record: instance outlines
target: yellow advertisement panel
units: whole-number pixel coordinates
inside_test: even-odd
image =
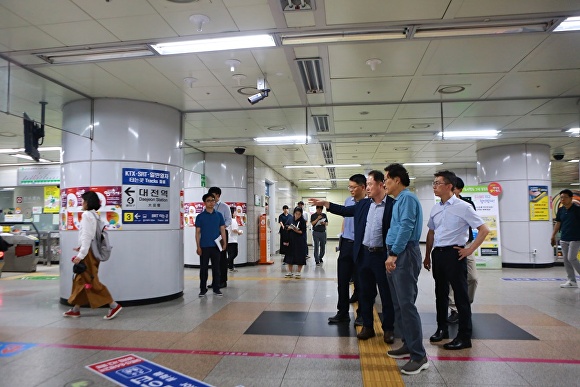
[[[550,207],[548,193],[548,186],[529,186],[529,217],[530,221],[550,221]]]
[[[59,187],[55,186],[44,186],[44,202],[43,213],[60,213],[60,191]]]

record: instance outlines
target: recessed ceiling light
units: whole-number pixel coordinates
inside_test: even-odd
[[[0,136],[5,137],[16,137],[17,135],[13,133],[9,132],[0,132]]]
[[[444,163],[440,162],[411,162],[409,163],[403,163],[404,166],[434,166],[441,165]]]
[[[290,151],[292,152],[297,151],[300,149],[298,148],[284,148],[285,151]]]
[[[258,91],[258,89],[254,87],[243,87],[239,89],[238,88],[237,92],[242,95],[251,96],[257,93]]]
[[[308,162],[306,161],[298,160],[300,161],[295,161],[296,164],[305,164]]]
[[[419,123],[415,124],[412,124],[410,127],[413,129],[425,129],[431,127],[431,124],[425,123]]]
[[[410,149],[407,147],[395,147],[394,150],[397,151],[406,151]]]
[[[272,127],[267,127],[268,130],[273,131],[282,131],[286,129],[286,127],[282,126],[270,126]]]
[[[453,94],[461,92],[465,90],[465,87],[458,85],[452,85],[448,86],[443,86],[437,89],[437,92],[441,94]]]
[[[358,113],[361,115],[367,115],[370,113],[367,111],[362,111]]]

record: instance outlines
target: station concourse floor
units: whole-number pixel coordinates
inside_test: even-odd
[[[272,256],[275,264],[239,267],[237,272],[231,273],[222,298],[215,297],[210,290],[206,298],[199,298],[199,270],[186,268],[184,296],[176,300],[152,305],[125,307],[115,319],[108,321],[103,319],[107,309],[81,309],[82,318],[63,318],[62,313],[69,309],[59,303],[59,265],[47,266],[39,264],[36,273],[2,273],[0,280],[0,387],[115,386],[112,382],[86,369],[87,365],[129,354],[136,355],[211,385],[220,387],[365,386],[579,386],[580,377],[580,289],[560,289],[565,279],[564,268],[479,270],[479,284],[472,307],[474,331],[471,350],[447,351],[441,346],[446,340],[435,345],[429,343],[429,337],[436,330],[433,277],[424,269],[420,275],[417,305],[422,318],[424,343],[429,359],[429,368],[418,375],[404,376],[397,369],[407,361],[390,359],[386,355],[389,346],[383,342],[380,325],[375,317],[376,337],[359,344],[353,324],[327,325],[327,318],[336,314],[336,242],[329,241],[323,267],[316,267],[312,257],[304,268],[301,279],[287,279],[279,255]],[[14,353],[10,353],[14,343],[24,344]],[[398,338],[393,347],[401,345]]]

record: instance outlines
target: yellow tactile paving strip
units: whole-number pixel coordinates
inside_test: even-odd
[[[374,328],[377,336],[367,340],[359,340],[358,342],[362,375],[363,385],[367,387],[399,386],[404,387],[405,385],[402,378],[396,361],[385,354],[391,347],[383,342],[383,333],[380,320],[376,310],[373,310],[374,318]],[[358,326],[357,333],[363,328]],[[395,343],[395,348],[400,344]]]

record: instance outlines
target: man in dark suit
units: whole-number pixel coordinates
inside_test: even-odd
[[[323,200],[311,199],[310,203],[314,205],[321,205],[327,208],[328,212],[345,217],[354,217],[355,231],[353,249],[353,256],[356,262],[360,282],[359,297],[360,314],[363,319],[363,328],[356,337],[365,340],[375,336],[373,324],[373,303],[378,291],[381,298],[383,319],[382,324],[385,343],[390,344],[394,342],[394,309],[385,269],[386,253],[385,239],[389,228],[394,199],[386,195],[383,182],[384,176],[382,172],[374,170],[368,173],[366,190],[367,198],[360,200],[353,206],[346,207]]]

